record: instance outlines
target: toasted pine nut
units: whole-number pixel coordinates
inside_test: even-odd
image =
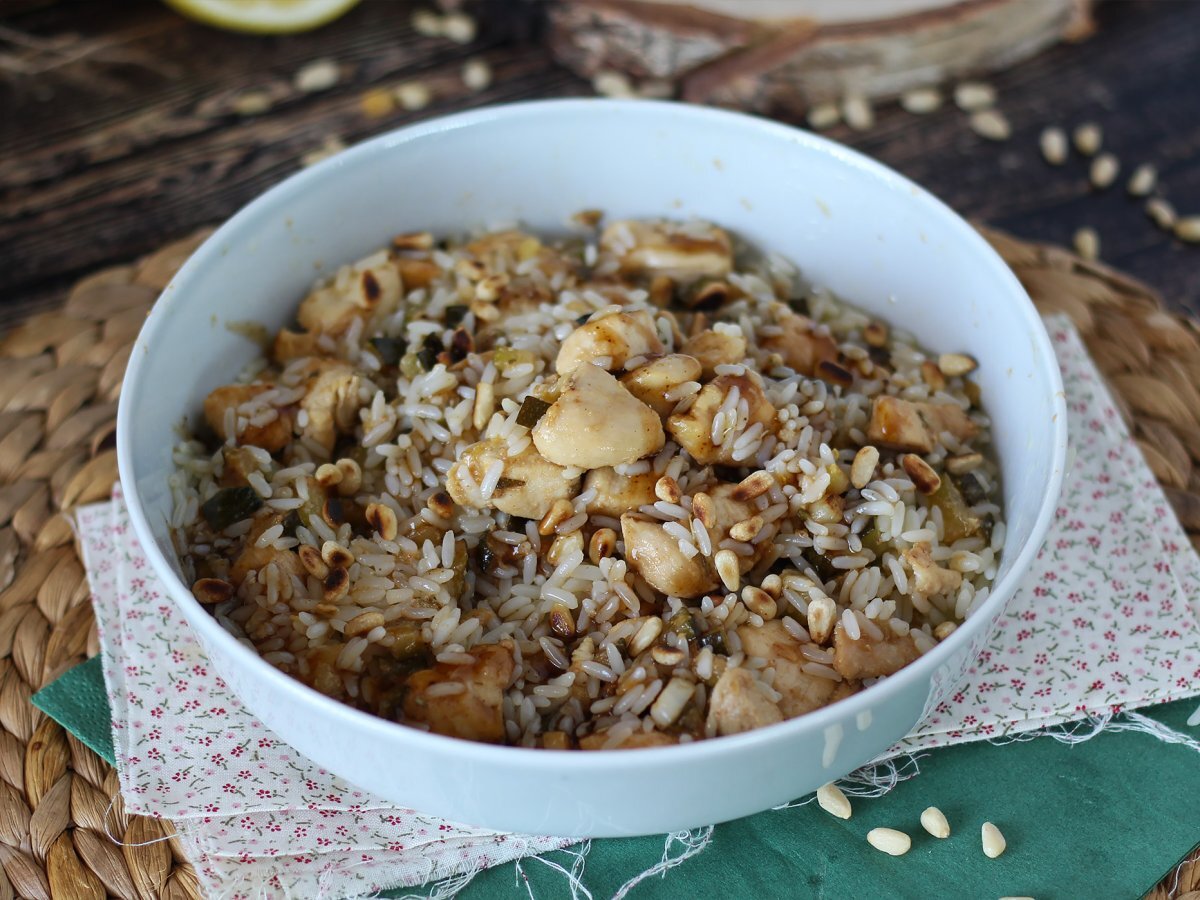
[[[774,475],[766,470],[759,470],[748,476],[740,482],[731,495],[733,499],[740,501],[751,500],[768,492],[776,483]]]
[[[342,474],[342,479],[337,485],[339,496],[350,496],[358,492],[361,485],[362,475],[361,468],[355,460],[348,458],[342,458],[337,461],[336,465]]]
[[[741,598],[747,609],[751,612],[760,616],[765,620],[775,619],[778,609],[775,599],[765,591],[758,587],[747,586],[742,589]]]
[[[212,605],[220,603],[230,599],[235,594],[233,585],[223,580],[214,578],[201,578],[194,583],[192,590],[195,597],[201,604]]]
[[[955,475],[961,475],[974,470],[982,464],[983,460],[983,455],[977,452],[974,452],[948,458],[945,463],[947,471]]]
[[[563,498],[555,500],[539,522],[538,527],[539,534],[546,536],[554,532],[556,526],[573,515],[573,507],[571,502]]]
[[[571,611],[564,605],[556,602],[551,608],[549,615],[549,624],[552,631],[563,640],[571,640],[575,635],[575,622]]]
[[[944,640],[957,629],[956,623],[949,621],[941,623],[933,629],[933,636],[940,641]]]
[[[675,479],[668,475],[664,475],[655,483],[655,494],[659,499],[669,503],[678,504],[681,498],[681,492],[678,484]]]
[[[967,354],[957,353],[946,353],[939,356],[937,365],[940,371],[947,377],[956,377],[968,374],[978,367],[976,360]]]
[[[879,461],[880,455],[878,449],[873,446],[867,445],[858,450],[852,463],[850,476],[851,484],[857,489],[862,489],[873,479],[874,473]]]
[[[365,513],[367,522],[380,536],[385,541],[394,541],[398,533],[398,521],[395,511],[384,503],[373,502],[368,504]]]
[[[819,645],[826,644],[834,630],[837,614],[836,606],[833,600],[827,597],[821,597],[811,601],[808,606],[807,613],[807,627],[813,642]]]
[[[333,541],[326,541],[321,548],[321,558],[329,567],[334,568],[340,567],[345,568],[354,563],[354,557],[350,552]]]
[[[651,650],[651,656],[657,664],[669,667],[674,667],[683,662],[685,655],[681,649],[659,644],[654,646]]]
[[[299,558],[306,571],[311,575],[322,580],[329,574],[329,568],[323,559],[320,551],[310,545],[301,545],[298,549]]]
[[[916,454],[909,453],[902,456],[900,460],[903,468],[919,491],[926,494],[931,494],[938,490],[941,484],[940,476],[932,469],[926,461]]]
[[[351,637],[368,633],[376,627],[384,625],[385,621],[381,612],[367,611],[355,616],[346,622],[344,629],[344,636]]]
[[[693,496],[692,509],[693,515],[707,528],[711,528],[715,523],[715,508],[711,498],[707,493],[699,492]]]
[[[715,566],[723,584],[728,591],[736,592],[740,585],[740,569],[737,555],[731,550],[725,549],[717,552],[714,558]]]
[[[734,524],[730,529],[729,534],[734,540],[748,542],[754,539],[762,530],[764,523],[762,517],[758,515],[754,515],[747,519]]]
[[[611,556],[615,550],[616,542],[616,532],[610,528],[600,528],[593,534],[589,544],[589,558],[593,564],[598,564],[600,560]]]
[[[342,471],[334,464],[326,463],[319,466],[316,470],[314,476],[319,485],[323,487],[333,487],[339,485],[343,479],[344,475]]]

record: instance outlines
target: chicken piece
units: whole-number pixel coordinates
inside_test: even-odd
[[[890,675],[919,657],[920,653],[910,634],[896,636],[888,629],[884,629],[885,639],[876,642],[864,634],[857,640],[849,639],[840,621],[835,629],[833,644],[834,658],[833,667],[846,679],[860,679]]]
[[[632,462],[663,449],[665,438],[661,422],[653,410],[637,399],[608,372],[590,363],[584,363],[575,369],[559,397],[544,414],[533,429],[533,443],[545,458],[560,465],[591,469]]]
[[[726,669],[712,690],[707,721],[708,730],[720,735],[736,734],[782,721],[784,717],[778,705],[764,693],[753,674],[742,668],[735,667]]]
[[[469,651],[476,661],[468,665],[439,663],[432,668],[419,671],[409,677],[403,706],[404,716],[409,721],[426,724],[434,733],[478,741],[495,743],[504,742],[503,697],[515,669],[512,642],[504,641],[499,644],[478,645]],[[431,686],[458,682],[464,689],[456,693],[430,695]]]
[[[713,420],[722,407],[728,393],[737,387],[741,400],[746,400],[748,408],[747,430],[758,422],[764,426],[764,434],[772,432],[776,429],[776,411],[764,393],[762,382],[758,375],[748,370],[741,375],[718,375],[701,390],[692,406],[685,412],[672,415],[667,422],[667,429],[675,440],[701,465],[721,464],[732,465],[745,462],[734,458],[734,439],[720,445],[714,444],[712,437]],[[728,421],[725,434],[733,423]]]
[[[718,330],[706,329],[688,338],[681,348],[681,352],[694,357],[701,363],[703,376],[706,380],[713,378],[718,365],[739,363],[746,357],[747,343],[740,330],[726,329]]]
[[[679,540],[664,530],[662,522],[639,513],[626,513],[620,517],[627,561],[652,587],[665,594],[682,598],[696,598],[716,588],[720,582],[710,559],[700,554],[690,558],[679,549]]]
[[[666,746],[678,744],[678,737],[656,731],[648,732],[636,731],[623,739],[614,747],[608,749],[624,750]],[[603,749],[609,737],[606,732],[585,736],[578,741],[581,750],[598,750]]]
[[[961,407],[952,402],[934,403],[927,402],[915,404],[928,431],[935,436],[947,431],[958,441],[970,440],[978,435],[979,427]]]
[[[817,374],[819,364],[823,361],[835,362],[838,357],[837,343],[829,335],[817,333],[815,324],[811,319],[793,312],[783,305],[774,306],[775,324],[782,330],[780,334],[760,335],[758,345],[766,351],[779,354],[785,365],[797,372],[809,376]]]
[[[880,396],[875,399],[867,434],[868,441],[872,444],[904,451],[925,454],[932,450],[932,440],[915,403],[891,396]]]
[[[361,378],[350,366],[329,360],[320,360],[312,367],[307,392],[300,405],[307,413],[307,423],[303,429],[304,436],[313,440],[328,453],[332,453],[338,433],[350,431],[353,427],[363,403],[360,397]]]
[[[582,363],[605,357],[612,361],[603,367],[613,371],[621,371],[628,360],[636,357],[662,354],[663,346],[658,336],[653,317],[644,309],[628,312],[617,312],[579,326],[562,342],[556,361],[556,371],[560,374],[570,374]]]
[[[663,593],[684,598],[695,598],[719,587],[721,582],[712,558],[699,554],[690,558],[679,549],[679,541],[668,533],[659,520],[632,511],[620,517],[628,562],[647,582]],[[749,502],[736,499],[738,485],[718,483],[704,492],[708,509],[702,516],[714,548],[729,535],[730,528],[754,515],[757,509]],[[771,540],[764,540],[754,545],[754,553],[737,557],[739,570],[743,575],[765,558],[772,548]],[[696,497],[693,497],[693,509],[700,518]]]
[[[285,365],[292,360],[315,355],[318,351],[316,341],[317,335],[306,332],[295,332],[283,327],[277,334],[272,344],[271,357],[278,364]]]
[[[621,376],[620,381],[633,396],[653,409],[661,417],[667,417],[677,404],[678,400],[668,400],[665,395],[669,391],[689,381],[697,381],[701,375],[701,364],[691,356],[679,354],[670,354],[653,360]]]
[[[273,547],[256,547],[255,544],[259,536],[268,528],[281,521],[282,517],[277,514],[258,515],[245,536],[242,550],[230,568],[229,581],[239,587],[251,571],[260,571],[273,562],[282,577],[296,575],[303,578],[307,575],[297,553],[290,550],[279,550]]]
[[[653,471],[631,476],[619,475],[611,466],[591,470],[584,478],[582,489],[585,493],[592,488],[596,488],[596,497],[587,506],[588,513],[617,517],[627,512],[656,502],[655,484],[659,476]]]
[[[862,689],[861,681],[844,679],[837,683],[833,692],[829,698],[826,706],[852,696],[857,693]]]
[[[807,660],[801,652],[801,643],[789,633],[780,621],[771,620],[758,627],[744,625],[737,630],[747,657],[759,657],[769,660],[775,669],[774,689],[782,695],[777,705],[785,718],[792,718],[825,706],[830,702],[839,682],[807,673],[802,669]]]
[[[731,271],[733,262],[732,243],[727,233],[714,225],[692,222],[684,224],[665,221],[620,220],[609,224],[600,235],[600,250],[617,255],[623,274],[664,275],[681,282],[689,282],[705,277],[723,277]]]
[[[873,443],[899,450],[924,454],[932,450],[935,436],[945,431],[960,441],[970,440],[978,434],[979,427],[961,407],[953,403],[912,402],[889,396],[882,396],[875,399],[868,429],[868,440]]]
[[[248,475],[261,469],[253,452],[245,447],[226,447],[223,453],[223,469],[219,484],[224,487],[248,486]]]
[[[339,286],[339,280],[315,290],[302,301],[297,314],[298,320],[303,329],[309,332],[339,335],[345,331],[355,319],[363,319],[379,309],[388,310],[398,305],[402,295],[402,285],[398,270],[391,262],[354,272],[348,285]]]
[[[940,567],[932,559],[930,542],[922,541],[902,553],[902,557],[909,565],[913,572],[915,580],[913,587],[915,593],[924,598],[947,595],[960,587],[962,582],[962,574],[956,571]]]
[[[222,441],[229,437],[225,429],[226,410],[230,408],[236,409],[261,394],[275,389],[276,385],[269,383],[227,385],[216,388],[206,398],[204,404],[204,415],[208,424]],[[293,434],[293,416],[290,408],[280,408],[278,417],[272,421],[261,425],[248,424],[237,437],[240,444],[256,446],[273,453],[279,451],[290,442]]]
[[[495,437],[478,442],[464,450],[446,475],[446,488],[452,499],[460,505],[476,509],[491,507],[516,516],[540,520],[556,500],[570,499],[576,492],[580,480],[563,478],[563,467],[545,459],[532,445],[513,458],[507,455],[507,442],[501,438]],[[484,500],[479,487],[495,461],[503,462],[503,471],[491,496]]]

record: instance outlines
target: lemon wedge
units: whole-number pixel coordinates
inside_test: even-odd
[[[306,31],[320,26],[340,16],[356,4],[359,0],[164,0],[167,4],[188,17],[205,24],[235,31],[260,34],[280,34]]]

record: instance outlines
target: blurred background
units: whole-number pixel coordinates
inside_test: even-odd
[[[63,289],[91,268],[135,257],[225,218],[257,194],[303,166],[364,138],[424,118],[487,104],[550,97],[593,95],[671,97],[741,108],[825,132],[887,163],[930,189],[964,215],[1030,239],[1070,246],[1149,283],[1176,309],[1200,307],[1200,178],[1200,2],[1173,0],[716,0],[495,0],[455,3],[354,0],[0,0],[0,327],[60,302]]]

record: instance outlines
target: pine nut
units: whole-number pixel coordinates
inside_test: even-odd
[[[462,81],[467,88],[476,92],[484,90],[491,85],[493,78],[491,67],[486,60],[477,58],[467,61],[464,65],[462,71]]]
[[[981,836],[983,851],[988,858],[995,859],[1006,851],[1006,840],[996,825],[990,822],[984,822],[981,831]]]
[[[863,332],[864,341],[871,347],[878,348],[883,348],[887,343],[889,335],[889,331],[887,325],[881,322],[873,321],[864,327]]]
[[[630,78],[622,72],[613,70],[605,70],[597,73],[592,80],[593,91],[602,96],[612,98],[631,98],[637,95]]]
[[[681,664],[685,658],[684,652],[680,649],[659,644],[654,646],[650,651],[652,659],[658,664],[669,668],[673,668]]]
[[[444,27],[443,18],[435,13],[428,10],[417,10],[411,17],[410,23],[415,31],[422,36],[431,37],[442,37]]]
[[[742,601],[749,611],[760,616],[765,620],[775,619],[778,609],[776,602],[768,593],[760,588],[752,586],[746,586],[742,592]]]
[[[903,468],[919,491],[926,494],[931,494],[937,491],[941,484],[940,477],[925,460],[915,454],[910,453],[902,456],[900,461]]]
[[[974,112],[984,110],[993,106],[996,99],[996,91],[991,85],[981,82],[968,81],[958,84],[954,91],[954,100],[956,105],[965,112]]]
[[[1101,149],[1103,138],[1103,134],[1100,126],[1094,123],[1085,123],[1076,127],[1073,132],[1073,141],[1076,148],[1080,153],[1089,156],[1095,155]]]
[[[464,13],[451,13],[442,19],[442,35],[456,44],[467,44],[475,39],[477,28],[474,18]]]
[[[343,472],[335,465],[330,463],[326,463],[319,466],[316,470],[314,474],[317,483],[323,487],[333,487],[338,485],[343,479]]]
[[[564,605],[560,603],[554,603],[551,608],[549,615],[549,627],[558,637],[568,641],[575,637],[575,622],[571,611]]]
[[[699,492],[693,496],[692,507],[693,516],[698,520],[707,528],[711,528],[716,524],[716,518],[715,507],[711,498],[707,493]]]
[[[934,393],[945,389],[946,385],[945,378],[939,366],[930,360],[926,360],[921,363],[920,370],[922,379]]]
[[[1174,226],[1174,234],[1181,240],[1191,243],[1200,243],[1200,215],[1193,215],[1179,219]]]
[[[873,109],[866,97],[857,94],[847,95],[842,104],[842,116],[849,127],[857,131],[863,131],[872,127],[875,121]]]
[[[836,605],[832,599],[827,597],[822,597],[812,600],[809,604],[807,610],[807,627],[813,642],[819,645],[823,645],[827,643],[834,629],[837,615]]]
[[[589,559],[594,564],[598,564],[600,560],[611,556],[615,550],[616,544],[616,532],[610,528],[600,528],[593,535],[589,543]]]
[[[365,515],[367,523],[377,532],[384,541],[394,541],[398,533],[398,521],[395,511],[385,504],[373,502],[366,507]]]
[[[769,574],[761,581],[761,588],[773,598],[777,600],[782,592],[782,578],[777,574]]]
[[[385,621],[381,612],[367,611],[355,616],[346,622],[344,629],[344,636],[351,637],[368,633],[376,627],[384,625]]]
[[[298,549],[298,555],[302,565],[309,574],[323,581],[329,572],[329,567],[322,558],[321,552],[311,545],[301,545]]]
[[[740,482],[731,495],[733,499],[740,501],[752,500],[766,493],[776,484],[774,475],[764,470],[759,470],[748,476]]]
[[[681,493],[680,488],[676,480],[668,475],[663,475],[655,484],[655,494],[659,499],[672,504],[678,504],[681,498]]]
[[[361,485],[362,474],[360,465],[354,460],[349,458],[342,458],[337,461],[336,465],[342,474],[342,479],[337,485],[339,496],[350,496],[358,492]]]
[[[938,367],[942,373],[948,377],[954,377],[966,375],[975,370],[978,365],[975,359],[966,354],[958,353],[946,353],[940,355],[938,359]]]
[[[1099,237],[1096,231],[1088,226],[1077,230],[1073,238],[1073,246],[1080,257],[1089,261],[1094,261],[1099,258],[1100,244]]]
[[[888,828],[876,828],[867,833],[867,842],[877,849],[892,856],[901,856],[908,852],[911,847],[911,838],[903,832]]]
[[[991,109],[984,109],[971,114],[969,121],[969,125],[974,132],[985,139],[993,141],[1007,141],[1011,135],[1011,125],[1005,116],[997,110]]]
[[[932,806],[927,808],[921,813],[920,822],[923,828],[931,835],[936,838],[943,839],[948,838],[950,834],[950,829],[947,819],[940,809]]]
[[[194,583],[192,591],[198,602],[205,605],[214,605],[229,600],[233,596],[235,591],[233,585],[220,579],[210,578],[201,578]]]
[[[850,802],[843,792],[833,783],[827,783],[819,788],[816,793],[818,805],[825,811],[838,818],[845,820],[851,818],[852,810]]]
[[[1171,231],[1177,222],[1177,216],[1173,206],[1166,200],[1159,197],[1148,199],[1145,205],[1145,210],[1147,214],[1160,229]]]
[[[1105,189],[1112,185],[1119,173],[1120,169],[1119,162],[1113,153],[1102,153],[1094,159],[1089,171],[1089,177],[1093,186],[1099,189]]]
[[[1047,127],[1041,134],[1039,142],[1043,157],[1049,164],[1057,166],[1066,162],[1069,150],[1066,133],[1060,127]]]
[[[931,87],[911,89],[900,96],[900,103],[903,109],[912,114],[921,115],[934,112],[941,107],[943,100],[942,94],[938,89]]]
[[[740,585],[740,571],[738,557],[732,550],[725,549],[717,552],[714,558],[715,567],[723,585],[729,592],[736,592]]]
[[[841,120],[841,113],[837,105],[830,102],[816,104],[807,113],[807,123],[813,130],[825,130],[838,124]]]
[[[1144,162],[1135,169],[1128,182],[1127,187],[1128,193],[1134,196],[1146,196],[1153,191],[1157,183],[1157,172],[1154,166]]]
[[[354,557],[349,551],[333,541],[326,541],[321,548],[321,558],[330,568],[347,567],[354,562]]]
[[[453,515],[455,506],[453,501],[445,490],[436,492],[429,497],[426,502],[427,507],[436,515],[444,519],[448,519]]]
[[[873,446],[867,445],[858,450],[852,463],[850,476],[851,484],[857,489],[862,489],[872,480],[880,457],[878,449]]]
[[[551,506],[539,521],[537,530],[540,535],[547,536],[554,532],[558,525],[573,515],[574,510],[571,502],[563,498],[559,498],[553,502]]]
[[[339,68],[335,61],[328,59],[319,59],[306,64],[297,71],[293,80],[294,88],[303,93],[313,93],[327,90],[336,85],[339,79]]]
[[[951,621],[947,621],[941,623],[933,629],[933,636],[940,641],[944,640],[952,634],[957,628],[957,624]]]
[[[432,92],[428,85],[419,81],[409,81],[398,84],[394,90],[394,96],[397,103],[406,111],[418,111],[428,106],[432,100]]]
[[[629,644],[629,656],[634,658],[650,647],[659,637],[663,629],[663,620],[657,616],[650,616],[638,630]]]
[[[732,526],[729,531],[730,537],[737,541],[748,542],[753,540],[762,530],[764,523],[761,516],[755,515],[747,519],[737,523]]]
[[[945,467],[951,474],[958,475],[965,474],[979,467],[983,461],[983,455],[974,451],[973,453],[965,454],[948,458],[945,463]]]

